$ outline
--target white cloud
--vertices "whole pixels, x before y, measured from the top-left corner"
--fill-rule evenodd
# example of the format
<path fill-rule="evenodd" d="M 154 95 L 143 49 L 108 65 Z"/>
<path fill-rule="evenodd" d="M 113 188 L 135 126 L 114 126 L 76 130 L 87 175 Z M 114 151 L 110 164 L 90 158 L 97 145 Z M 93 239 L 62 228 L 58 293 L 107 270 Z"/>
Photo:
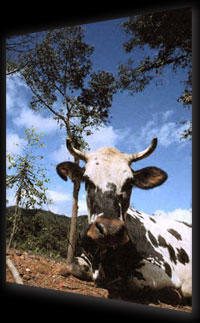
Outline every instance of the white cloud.
<path fill-rule="evenodd" d="M 45 117 L 43 117 L 37 113 L 36 113 L 30 109 L 23 108 L 20 113 L 18 117 L 13 118 L 13 122 L 16 126 L 21 127 L 26 127 L 24 128 L 32 127 L 32 126 L 38 130 L 38 131 L 43 133 L 44 134 L 50 134 L 56 131 L 58 128 L 56 121 L 52 119 Z"/>
<path fill-rule="evenodd" d="M 65 213 L 60 207 L 60 206 L 52 204 L 48 205 L 47 207 L 47 205 L 43 206 L 44 211 L 45 210 L 49 210 L 54 213 L 56 214 L 65 215 Z"/>
<path fill-rule="evenodd" d="M 177 144 L 181 148 L 187 144 L 187 141 L 180 140 L 180 136 L 184 131 L 184 130 L 188 128 L 188 124 L 180 124 L 169 120 L 173 113 L 173 111 L 169 110 L 163 113 L 153 114 L 152 119 L 146 122 L 140 131 L 131 135 L 127 136 L 127 143 L 130 142 L 134 143 L 134 149 L 138 150 L 144 149 L 144 144 L 148 145 L 153 137 L 157 137 L 160 145 L 166 148 L 167 147 L 172 144 Z"/>
<path fill-rule="evenodd" d="M 12 76 L 7 76 L 6 81 L 6 105 L 7 113 L 15 115 L 18 113 L 18 108 L 25 108 L 27 105 L 27 91 L 29 90 L 26 84 L 16 75 L 10 75 Z"/>
<path fill-rule="evenodd" d="M 171 117 L 174 113 L 174 111 L 172 110 L 168 110 L 164 112 L 162 116 L 163 121 L 165 121 Z"/>
<path fill-rule="evenodd" d="M 115 147 L 119 141 L 120 139 L 120 137 L 118 131 L 111 126 L 107 126 L 109 127 L 102 127 L 97 131 L 95 131 L 92 135 L 85 137 L 86 140 L 89 145 L 91 151 L 94 151 L 101 147 L 105 146 L 106 147 Z"/>
<path fill-rule="evenodd" d="M 146 125 L 146 128 L 143 128 L 143 136 L 145 139 L 148 135 L 150 139 L 151 138 L 156 136 L 157 137 L 161 146 L 167 147 L 172 144 L 176 144 L 175 143 L 180 145 L 184 143 L 180 141 L 180 134 L 188 127 L 185 125 L 179 125 L 174 122 L 167 122 L 169 123 L 162 124 L 160 125 L 155 123 L 153 128 L 152 126 L 151 130 L 149 127 L 149 124 Z"/>
<path fill-rule="evenodd" d="M 86 201 L 85 199 L 80 199 L 78 203 L 79 208 L 78 210 L 78 214 L 81 215 L 87 215 L 88 213 Z"/>
<path fill-rule="evenodd" d="M 48 190 L 46 194 L 48 199 L 51 199 L 53 203 L 48 205 L 44 204 L 42 206 L 43 209 L 52 211 L 53 212 L 57 214 L 68 215 L 66 216 L 71 216 L 70 209 L 71 211 L 71 207 L 72 195 L 68 193 L 58 192 L 60 191 Z M 7 206 L 11 206 L 16 204 L 16 195 L 15 197 L 16 191 L 16 187 L 11 188 L 13 189 L 8 188 L 6 191 L 6 194 Z M 69 214 L 67 214 L 66 210 L 70 211 L 69 212 Z M 67 204 L 71 205 L 67 207 Z"/>
<path fill-rule="evenodd" d="M 25 146 L 26 141 L 18 136 L 16 133 L 8 133 L 6 139 L 6 149 L 7 153 L 16 154 L 21 154 L 24 144 Z"/>
<path fill-rule="evenodd" d="M 66 144 L 61 144 L 60 148 L 59 148 L 52 153 L 51 152 L 50 158 L 51 156 L 52 160 L 58 163 L 65 161 L 73 161 L 73 157 L 69 152 L 66 147 Z"/>
<path fill-rule="evenodd" d="M 79 209 L 78 207 L 78 214 L 81 215 L 87 215 L 88 213 L 87 205 L 86 200 L 86 195 L 84 192 L 79 198 L 78 205 Z"/>
<path fill-rule="evenodd" d="M 179 208 L 169 212 L 166 212 L 162 210 L 158 210 L 154 212 L 154 215 L 159 216 L 165 218 L 172 219 L 180 221 L 182 221 L 186 222 L 190 224 L 192 223 L 192 213 L 191 209 L 183 209 Z"/>
<path fill-rule="evenodd" d="M 46 134 L 50 134 L 56 131 L 58 128 L 57 122 L 51 118 L 44 117 L 40 114 L 36 113 L 28 107 L 30 103 L 29 99 L 32 94 L 28 86 L 16 75 L 12 76 L 8 76 L 6 80 L 6 106 L 8 115 L 12 118 L 13 123 L 18 127 L 35 127 L 40 132 Z"/>
<path fill-rule="evenodd" d="M 65 201 L 69 201 L 73 198 L 72 197 L 70 194 L 56 191 L 50 190 L 48 190 L 47 193 L 47 197 L 51 199 L 52 199 L 53 203 L 56 203 Z"/>
<path fill-rule="evenodd" d="M 69 217 L 71 217 L 72 211 L 72 196 L 71 194 L 54 191 L 48 191 L 47 194 L 48 198 L 50 198 L 53 200 L 53 204 L 45 205 L 44 204 L 43 209 L 49 210 L 57 214 L 65 215 Z M 86 215 L 88 214 L 87 209 L 85 194 L 83 194 L 79 197 L 78 206 L 78 215 Z"/>

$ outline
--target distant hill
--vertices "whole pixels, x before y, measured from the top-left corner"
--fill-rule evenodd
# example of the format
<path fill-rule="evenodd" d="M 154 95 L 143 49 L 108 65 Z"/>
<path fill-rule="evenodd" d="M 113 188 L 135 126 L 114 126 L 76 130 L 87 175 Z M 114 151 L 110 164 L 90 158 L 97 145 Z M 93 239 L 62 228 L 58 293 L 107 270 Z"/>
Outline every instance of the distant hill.
<path fill-rule="evenodd" d="M 71 219 L 71 218 L 63 215 L 59 215 L 52 212 L 40 209 L 28 209 L 28 210 L 21 208 L 21 215 L 17 224 L 17 231 L 14 238 L 12 246 L 18 249 L 27 250 L 43 255 L 56 258 L 66 258 L 67 254 L 68 241 Z M 15 206 L 11 206 L 6 208 L 6 238 L 8 243 L 8 241 L 11 233 Z M 79 253 L 78 235 L 82 230 L 87 223 L 87 216 L 83 215 L 78 217 L 77 222 L 77 242 L 76 253 Z"/>

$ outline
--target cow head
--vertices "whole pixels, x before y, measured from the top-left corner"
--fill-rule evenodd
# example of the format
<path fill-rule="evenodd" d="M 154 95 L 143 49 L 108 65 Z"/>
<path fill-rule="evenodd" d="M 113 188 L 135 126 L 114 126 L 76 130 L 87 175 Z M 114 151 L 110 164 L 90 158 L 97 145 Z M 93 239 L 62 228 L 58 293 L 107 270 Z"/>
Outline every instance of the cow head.
<path fill-rule="evenodd" d="M 167 174 L 159 168 L 155 167 L 148 167 L 135 171 L 131 167 L 131 163 L 147 157 L 154 151 L 157 145 L 157 138 L 153 138 L 150 146 L 141 152 L 131 154 L 123 153 L 114 148 L 101 148 L 94 152 L 86 153 L 78 150 L 74 148 L 70 139 L 67 140 L 67 147 L 70 153 L 76 158 L 83 160 L 86 166 L 82 168 L 71 162 L 63 162 L 57 166 L 57 172 L 60 177 L 65 180 L 67 180 L 68 175 L 73 181 L 77 179 L 85 182 L 87 204 L 88 210 L 89 227 L 86 235 L 98 243 L 104 245 L 109 245 L 114 246 L 126 243 L 129 239 L 125 224 L 125 218 L 126 212 L 129 206 L 131 193 L 134 186 L 144 189 L 150 189 L 162 184 L 167 178 Z"/>

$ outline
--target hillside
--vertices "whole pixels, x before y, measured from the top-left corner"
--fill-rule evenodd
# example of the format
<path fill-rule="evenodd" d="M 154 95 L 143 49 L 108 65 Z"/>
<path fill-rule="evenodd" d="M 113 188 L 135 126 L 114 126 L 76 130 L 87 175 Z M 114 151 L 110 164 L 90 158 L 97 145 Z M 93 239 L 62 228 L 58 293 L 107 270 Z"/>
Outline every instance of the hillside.
<path fill-rule="evenodd" d="M 17 224 L 17 229 L 12 246 L 15 248 L 26 251 L 30 251 L 34 253 L 56 258 L 66 258 L 67 252 L 69 231 L 70 229 L 71 218 L 63 215 L 59 215 L 54 213 L 50 211 L 46 211 L 41 209 L 29 209 L 27 210 L 22 208 L 20 218 Z M 12 227 L 14 210 L 15 206 L 11 206 L 6 209 L 6 238 L 8 242 L 10 235 Z M 87 216 L 79 216 L 77 220 L 77 237 L 80 232 L 87 222 Z M 79 253 L 79 249 L 78 238 L 77 240 L 77 245 L 76 252 Z"/>

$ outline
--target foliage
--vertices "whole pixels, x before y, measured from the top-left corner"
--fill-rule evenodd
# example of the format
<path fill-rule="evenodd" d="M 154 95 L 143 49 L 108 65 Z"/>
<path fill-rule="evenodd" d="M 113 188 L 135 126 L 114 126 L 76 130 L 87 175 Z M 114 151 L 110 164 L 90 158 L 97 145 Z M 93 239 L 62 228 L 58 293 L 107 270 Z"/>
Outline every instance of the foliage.
<path fill-rule="evenodd" d="M 21 225 L 21 215 L 19 207 L 23 205 L 27 208 L 31 208 L 35 206 L 50 203 L 51 201 L 47 199 L 46 192 L 47 189 L 44 184 L 49 182 L 45 175 L 45 169 L 37 164 L 37 160 L 44 158 L 40 155 L 35 155 L 33 151 L 37 148 L 40 148 L 44 146 L 40 141 L 40 135 L 35 133 L 35 128 L 29 129 L 29 128 L 25 130 L 26 134 L 26 145 L 24 145 L 23 151 L 22 155 L 12 154 L 8 154 L 7 157 L 9 165 L 8 166 L 8 170 L 14 170 L 13 174 L 7 175 L 6 178 L 6 183 L 7 187 L 11 189 L 14 187 L 15 190 L 16 204 L 14 215 L 13 226 L 8 247 L 10 247 L 12 244 L 14 236 Z"/>
<path fill-rule="evenodd" d="M 190 107 L 192 103 L 192 12 L 191 8 L 184 8 L 168 11 L 158 12 L 151 14 L 138 15 L 134 17 L 130 17 L 122 26 L 129 38 L 129 40 L 123 44 L 125 49 L 126 53 L 132 53 L 133 58 L 129 59 L 127 63 L 119 65 L 119 75 L 118 86 L 124 90 L 129 90 L 131 94 L 141 91 L 154 80 L 157 84 L 162 83 L 162 75 L 166 66 L 171 66 L 173 71 L 176 72 L 181 69 L 187 72 L 188 78 L 184 82 L 186 86 L 184 92 L 178 100 L 178 102 L 182 102 L 184 106 Z M 138 62 L 134 52 L 136 48 L 140 48 L 142 59 Z M 144 54 L 148 48 L 148 55 Z M 190 136 L 190 131 L 188 131 L 188 135 Z"/>
<path fill-rule="evenodd" d="M 38 40 L 38 34 L 29 34 L 25 35 L 19 36 L 14 36 L 7 38 L 6 45 L 6 75 L 10 75 L 18 72 L 23 69 L 26 65 L 27 63 L 25 59 L 24 59 L 26 54 L 34 51 L 36 43 Z"/>
<path fill-rule="evenodd" d="M 35 155 L 35 149 L 44 147 L 44 144 L 40 142 L 41 135 L 36 133 L 34 128 L 27 128 L 25 131 L 26 135 L 25 142 L 21 155 L 15 154 L 7 154 L 8 166 L 8 170 L 12 170 L 13 174 L 6 175 L 6 183 L 7 187 L 11 189 L 15 186 L 16 194 L 16 199 L 20 192 L 19 201 L 19 205 L 25 205 L 26 208 L 34 207 L 36 205 L 40 206 L 51 202 L 48 200 L 46 195 L 47 187 L 45 187 L 45 184 L 49 183 L 49 179 L 46 177 L 45 173 L 46 169 L 42 165 L 38 163 L 38 160 L 44 159 L 42 155 Z"/>
<path fill-rule="evenodd" d="M 111 105 L 113 95 L 115 91 L 114 78 L 112 74 L 104 71 L 91 72 L 92 66 L 90 57 L 93 52 L 94 48 L 84 42 L 84 34 L 83 29 L 79 26 L 61 28 L 47 31 L 42 41 L 37 43 L 34 51 L 27 54 L 24 59 L 28 62 L 21 72 L 21 76 L 34 93 L 31 103 L 31 108 L 39 112 L 41 108 L 51 112 L 61 127 L 65 126 L 68 136 L 72 138 L 77 149 L 86 145 L 83 139 L 83 131 L 89 136 L 92 132 L 91 128 L 98 127 L 101 123 L 105 124 L 108 120 L 108 112 Z"/>
<path fill-rule="evenodd" d="M 31 251 L 35 253 L 51 257 L 58 258 L 66 258 L 68 245 L 69 241 L 69 232 L 70 228 L 71 218 L 65 216 L 55 214 L 50 211 L 46 211 L 41 209 L 28 209 L 20 208 L 21 216 L 21 225 L 18 230 L 14 238 L 13 245 L 17 248 L 22 250 Z M 15 206 L 11 206 L 6 208 L 6 226 L 7 228 L 6 233 L 7 243 L 11 233 L 14 219 Z M 78 239 L 79 234 L 87 222 L 87 216 L 79 216 L 77 220 L 77 230 L 76 234 Z M 79 246 L 77 245 L 76 253 L 80 254 Z"/>

